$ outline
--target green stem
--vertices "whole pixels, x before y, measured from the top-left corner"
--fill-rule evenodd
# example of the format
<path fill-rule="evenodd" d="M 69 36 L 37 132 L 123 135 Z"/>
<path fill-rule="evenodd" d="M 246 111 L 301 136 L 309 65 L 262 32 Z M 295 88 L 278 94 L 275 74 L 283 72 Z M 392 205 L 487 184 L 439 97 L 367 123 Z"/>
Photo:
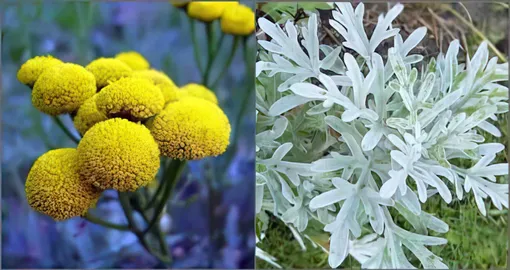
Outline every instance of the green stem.
<path fill-rule="evenodd" d="M 145 238 L 143 233 L 136 227 L 135 221 L 133 217 L 133 210 L 130 204 L 128 195 L 126 193 L 118 192 L 119 200 L 129 224 L 129 227 L 134 234 L 135 234 L 142 245 L 148 252 L 157 258 L 162 262 L 169 265 L 172 261 L 172 259 L 166 255 L 163 255 L 152 249 L 148 242 Z"/>
<path fill-rule="evenodd" d="M 163 191 L 165 187 L 166 182 L 161 182 L 158 187 L 156 191 L 150 200 L 143 208 L 144 210 L 148 210 L 154 206 L 157 201 L 158 197 L 160 197 L 160 196 Z"/>
<path fill-rule="evenodd" d="M 225 38 L 225 35 L 222 31 L 220 34 L 220 37 L 217 43 L 216 44 L 214 53 L 214 57 L 216 58 L 218 53 L 219 53 L 220 50 L 222 45 L 223 45 L 223 42 Z"/>
<path fill-rule="evenodd" d="M 225 163 L 226 167 L 228 167 L 232 160 L 235 155 L 237 148 L 238 134 L 239 134 L 242 121 L 245 111 L 246 108 L 249 107 L 248 104 L 251 99 L 251 94 L 252 92 L 253 91 L 249 90 L 244 92 L 244 96 L 241 104 L 239 113 L 237 114 L 237 118 L 234 126 L 234 130 L 232 136 L 232 140 L 233 144 L 232 146 L 226 154 Z M 224 173 L 226 173 L 226 169 Z"/>
<path fill-rule="evenodd" d="M 66 135 L 77 144 L 79 143 L 80 139 L 78 138 L 66 127 L 58 116 L 53 116 L 53 118 L 57 124 Z"/>
<path fill-rule="evenodd" d="M 158 226 L 154 227 L 156 228 L 156 235 L 157 233 L 159 243 L 162 250 L 164 254 L 170 254 L 167 256 L 171 256 L 169 248 L 165 240 L 165 235 L 161 229 L 159 224 Z"/>
<path fill-rule="evenodd" d="M 151 230 L 159 221 L 164 208 L 174 189 L 186 164 L 186 160 L 173 160 L 169 167 L 170 167 L 170 174 L 168 179 L 163 179 L 163 181 L 172 181 L 167 183 L 164 189 L 164 191 L 161 199 L 156 206 L 153 216 L 147 227 L 143 233 L 145 234 Z"/>
<path fill-rule="evenodd" d="M 165 188 L 167 181 L 165 181 L 166 178 L 169 172 L 169 169 L 170 167 L 166 159 L 165 159 L 163 172 L 162 179 L 156 191 L 148 203 L 145 205 L 144 210 L 147 210 L 153 207 L 157 201 L 157 199 L 158 199 Z"/>
<path fill-rule="evenodd" d="M 235 115 L 237 115 L 232 136 L 232 140 L 233 144 L 230 148 L 226 154 L 224 166 L 228 167 L 236 153 L 237 147 L 238 138 L 242 122 L 243 117 L 245 113 L 246 109 L 250 107 L 248 103 L 252 100 L 251 97 L 253 89 L 254 91 L 253 83 L 251 83 L 252 77 L 250 76 L 254 76 L 251 67 L 251 62 L 249 58 L 248 47 L 246 42 L 243 42 L 244 48 L 243 53 L 244 59 L 246 66 L 246 74 L 245 75 L 250 81 L 247 85 L 250 86 L 244 93 L 240 107 L 239 112 Z M 224 172 L 225 174 L 227 170 L 225 168 Z M 224 177 L 220 178 L 223 179 Z"/>
<path fill-rule="evenodd" d="M 204 24 L 206 25 L 207 49 L 208 53 L 207 62 L 207 66 L 204 75 L 202 83 L 203 85 L 207 85 L 208 80 L 213 61 L 214 49 L 214 30 L 212 22 Z"/>
<path fill-rule="evenodd" d="M 190 32 L 190 33 L 193 45 L 194 52 L 194 56 L 199 70 L 202 75 L 204 72 L 202 66 L 199 50 L 199 44 L 196 37 L 196 25 L 194 20 L 190 17 L 189 16 Z"/>
<path fill-rule="evenodd" d="M 155 233 L 158 239 L 159 245 L 164 255 L 171 257 L 170 251 L 167 244 L 165 240 L 165 236 L 160 227 L 156 225 L 155 229 L 156 233 Z M 136 203 L 134 205 L 133 203 L 133 208 L 138 212 L 139 212 L 143 219 L 146 223 L 149 223 L 149 216 L 147 216 L 147 214 L 143 209 L 140 204 Z M 140 202 L 146 198 L 139 192 L 135 193 L 137 201 L 138 202 Z"/>
<path fill-rule="evenodd" d="M 123 225 L 111 223 L 107 221 L 103 220 L 98 217 L 95 216 L 88 212 L 83 216 L 83 218 L 92 223 L 100 225 L 109 228 L 124 231 L 129 231 L 129 227 L 127 225 Z"/>
<path fill-rule="evenodd" d="M 222 32 L 219 40 L 214 48 L 215 48 L 214 52 L 212 52 L 212 56 L 210 56 L 204 77 L 203 83 L 206 87 L 210 86 L 208 84 L 212 67 L 218 55 L 224 40 L 225 34 Z"/>
<path fill-rule="evenodd" d="M 255 60 L 254 55 L 250 54 L 249 51 L 248 41 L 249 37 L 244 37 L 243 40 L 243 56 L 245 63 L 246 74 L 246 78 L 249 78 L 249 80 L 254 80 L 255 74 L 254 70 L 255 64 Z"/>
<path fill-rule="evenodd" d="M 143 206 L 147 205 L 146 204 L 146 199 L 142 191 L 142 188 L 134 193 L 134 200 L 132 197 L 130 203 L 131 201 L 134 210 L 140 212 L 141 216 L 145 216 L 145 212 L 143 210 Z"/>
<path fill-rule="evenodd" d="M 133 210 L 130 205 L 129 198 L 127 194 L 122 192 L 118 192 L 119 201 L 122 207 L 130 228 L 130 229 L 134 231 L 134 232 L 139 231 L 137 227 L 136 228 L 136 223 L 133 217 Z"/>
<path fill-rule="evenodd" d="M 88 56 L 87 44 L 88 42 L 87 33 L 90 26 L 93 12 L 92 11 L 92 1 L 86 1 L 82 3 L 80 2 L 75 2 L 75 9 L 79 24 L 78 43 L 78 50 L 79 56 L 78 54 L 80 64 L 86 64 Z M 86 7 L 83 5 L 87 5 Z"/>
<path fill-rule="evenodd" d="M 164 233 L 162 232 L 160 226 L 156 226 L 155 229 L 155 233 L 158 239 L 159 244 L 162 252 L 167 255 L 170 256 L 170 251 L 166 242 Z M 143 209 L 140 204 L 134 204 L 134 209 L 139 212 L 146 223 L 149 223 L 149 218 L 145 211 Z M 143 195 L 142 194 L 137 192 L 136 194 L 137 198 L 137 201 L 140 202 L 144 200 L 145 199 Z"/>
<path fill-rule="evenodd" d="M 211 88 L 216 88 L 218 84 L 225 74 L 229 68 L 235 56 L 235 52 L 236 53 L 239 41 L 239 37 L 235 36 L 232 38 L 234 38 L 232 46 L 232 49 L 229 56 L 226 61 L 224 66 L 220 74 L 216 79 L 211 85 Z"/>

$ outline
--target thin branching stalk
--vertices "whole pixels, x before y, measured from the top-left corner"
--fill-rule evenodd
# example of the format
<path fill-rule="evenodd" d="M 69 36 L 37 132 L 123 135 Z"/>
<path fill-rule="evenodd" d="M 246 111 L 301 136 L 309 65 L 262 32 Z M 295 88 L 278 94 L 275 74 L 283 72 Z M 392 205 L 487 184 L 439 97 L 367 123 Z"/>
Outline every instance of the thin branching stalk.
<path fill-rule="evenodd" d="M 205 72 L 203 78 L 202 84 L 207 86 L 211 70 L 214 60 L 215 51 L 214 30 L 214 25 L 211 21 L 211 23 L 206 23 L 205 25 L 206 29 L 207 45 L 207 51 L 208 55 L 207 60 L 207 64 Z"/>
<path fill-rule="evenodd" d="M 165 188 L 165 185 L 169 182 L 164 180 L 167 178 L 169 172 L 170 166 L 168 166 L 171 161 L 170 160 L 165 158 L 163 164 L 163 174 L 160 182 L 158 187 L 156 191 L 152 196 L 148 203 L 144 206 L 144 210 L 147 210 L 151 208 L 156 204 L 157 200 L 160 196 Z"/>
<path fill-rule="evenodd" d="M 168 165 L 170 169 L 168 178 L 162 181 L 169 181 L 169 183 L 165 186 L 163 194 L 161 199 L 155 207 L 155 210 L 152 218 L 149 223 L 147 227 L 143 232 L 145 234 L 151 230 L 159 221 L 164 208 L 174 189 L 179 179 L 180 179 L 181 173 L 184 168 L 187 162 L 183 160 L 174 160 Z"/>
<path fill-rule="evenodd" d="M 196 22 L 190 17 L 189 16 L 190 34 L 192 40 L 194 53 L 194 57 L 197 64 L 197 66 L 201 74 L 205 73 L 204 72 L 202 65 L 202 63 L 200 53 L 200 46 L 197 39 L 196 34 Z"/>
<path fill-rule="evenodd" d="M 239 107 L 239 111 L 236 115 L 237 117 L 233 127 L 234 129 L 232 133 L 232 140 L 233 144 L 225 154 L 225 160 L 224 164 L 227 169 L 235 156 L 237 149 L 237 144 L 240 131 L 242 124 L 247 108 L 251 108 L 250 103 L 254 91 L 254 87 L 253 83 L 250 79 L 247 83 L 248 88 L 244 90 L 241 99 L 241 103 Z M 245 71 L 247 75 L 251 74 L 253 70 L 251 64 L 251 57 L 249 53 L 249 48 L 246 37 L 243 41 L 243 51 L 244 61 L 246 64 L 246 71 Z M 224 170 L 224 176 L 227 172 L 227 170 Z M 251 75 L 246 77 L 251 78 Z"/>
<path fill-rule="evenodd" d="M 55 121 L 62 131 L 73 141 L 77 144 L 80 142 L 80 139 L 73 134 L 64 124 L 61 119 L 57 116 L 53 116 L 54 121 Z"/>
<path fill-rule="evenodd" d="M 156 238 L 157 238 L 160 246 L 160 248 L 164 255 L 171 257 L 171 255 L 166 241 L 165 240 L 165 235 L 162 231 L 160 227 L 162 226 L 160 225 L 153 227 L 152 233 L 153 231 Z M 133 204 L 133 208 L 138 212 L 139 212 L 142 217 L 146 223 L 150 223 L 150 220 L 146 212 L 147 211 L 144 211 L 142 207 L 141 202 L 145 199 L 143 194 L 136 192 L 135 194 L 136 198 L 136 202 Z"/>
<path fill-rule="evenodd" d="M 143 247 L 151 254 L 157 258 L 157 259 L 166 264 L 171 264 L 172 260 L 170 256 L 161 254 L 153 249 L 145 238 L 145 234 L 139 230 L 136 226 L 136 222 L 135 222 L 133 214 L 133 210 L 130 204 L 128 195 L 126 193 L 118 192 L 119 199 L 130 228 L 132 232 L 136 235 Z"/>
<path fill-rule="evenodd" d="M 233 36 L 233 40 L 232 47 L 230 54 L 227 59 L 219 75 L 216 79 L 211 85 L 211 88 L 214 89 L 217 87 L 220 81 L 228 70 L 236 54 L 239 41 L 239 37 L 235 36 Z"/>
<path fill-rule="evenodd" d="M 208 63 L 203 81 L 203 84 L 207 87 L 209 87 L 209 79 L 211 74 L 212 68 L 217 57 L 220 51 L 224 40 L 225 34 L 222 32 L 218 41 L 215 47 L 214 53 L 212 54 L 211 58 Z"/>
<path fill-rule="evenodd" d="M 128 226 L 126 225 L 115 224 L 101 219 L 101 218 L 95 216 L 89 212 L 87 212 L 83 217 L 83 218 L 92 223 L 100 225 L 104 227 L 124 231 L 128 231 L 130 230 Z"/>

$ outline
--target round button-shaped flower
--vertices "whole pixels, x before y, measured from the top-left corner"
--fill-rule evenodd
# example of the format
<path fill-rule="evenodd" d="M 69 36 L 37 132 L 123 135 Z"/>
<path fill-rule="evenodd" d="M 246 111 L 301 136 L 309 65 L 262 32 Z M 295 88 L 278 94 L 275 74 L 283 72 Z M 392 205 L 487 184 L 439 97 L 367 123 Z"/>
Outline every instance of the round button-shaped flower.
<path fill-rule="evenodd" d="M 98 58 L 87 65 L 86 68 L 89 71 L 95 76 L 96 80 L 97 89 L 100 90 L 104 87 L 111 83 L 116 81 L 122 78 L 130 76 L 132 73 L 132 68 L 120 60 L 113 58 Z"/>
<path fill-rule="evenodd" d="M 188 16 L 195 19 L 206 22 L 211 22 L 221 17 L 225 9 L 225 8 L 237 5 L 240 3 L 231 1 L 230 2 L 224 1 L 193 1 L 188 4 L 187 9 Z"/>
<path fill-rule="evenodd" d="M 235 35 L 244 36 L 249 35 L 253 33 L 255 29 L 255 17 L 254 13 L 250 7 L 241 4 L 226 8 L 221 18 L 221 28 L 223 32 L 228 34 Z"/>
<path fill-rule="evenodd" d="M 162 112 L 155 116 L 148 125 L 151 131 L 152 135 L 158 143 L 161 153 L 166 156 L 176 159 L 187 160 L 195 160 L 204 158 L 210 156 L 216 156 L 225 152 L 228 145 L 231 129 L 229 121 L 227 117 L 219 107 L 211 102 L 199 98 L 191 97 L 185 97 L 175 102 L 169 103 Z"/>
<path fill-rule="evenodd" d="M 160 71 L 153 69 L 148 70 L 142 70 L 133 72 L 132 77 L 146 78 L 152 81 L 161 91 L 163 95 L 165 102 L 166 103 L 171 101 L 175 101 L 177 98 L 177 92 L 179 89 L 171 79 L 164 73 Z"/>
<path fill-rule="evenodd" d="M 135 191 L 140 187 L 148 184 L 153 180 L 160 166 L 160 152 L 157 144 L 148 129 L 144 126 L 124 119 L 114 118 L 96 124 L 87 131 L 80 142 L 77 148 L 79 156 L 79 162 L 81 179 L 84 183 L 88 183 L 102 189 L 114 189 L 122 192 L 129 191 Z"/>
<path fill-rule="evenodd" d="M 96 94 L 85 101 L 81 107 L 78 110 L 74 119 L 74 125 L 81 135 L 85 134 L 87 130 L 97 123 L 107 120 L 109 118 L 105 114 L 99 111 L 96 104 L 97 94 Z"/>
<path fill-rule="evenodd" d="M 63 148 L 49 151 L 38 158 L 30 170 L 25 185 L 25 190 L 28 203 L 31 207 L 37 211 L 47 215 L 58 221 L 60 221 L 85 214 L 89 208 L 93 206 L 99 198 L 101 191 L 91 185 L 81 181 L 79 173 L 78 156 L 76 149 L 70 148 Z"/>
<path fill-rule="evenodd" d="M 17 79 L 22 83 L 31 87 L 35 84 L 36 81 L 42 73 L 50 67 L 64 63 L 58 59 L 51 56 L 37 56 L 30 59 L 25 62 L 20 68 L 17 74 Z"/>
<path fill-rule="evenodd" d="M 179 97 L 183 97 L 190 96 L 200 98 L 211 102 L 218 105 L 218 101 L 216 95 L 210 90 L 204 86 L 199 84 L 194 83 L 190 83 L 180 88 Z"/>
<path fill-rule="evenodd" d="M 97 94 L 96 102 L 98 110 L 110 118 L 121 117 L 136 122 L 150 117 L 158 113 L 162 110 L 165 103 L 164 97 L 160 89 L 153 84 L 151 80 L 135 77 L 127 77 L 110 84 Z"/>
<path fill-rule="evenodd" d="M 158 70 L 153 69 L 149 69 L 147 70 L 141 70 L 135 71 L 133 72 L 132 77 L 136 77 L 143 78 L 151 80 L 155 84 L 160 84 L 165 83 L 173 85 L 175 85 L 175 83 L 164 73 Z"/>
<path fill-rule="evenodd" d="M 71 63 L 65 63 L 50 67 L 39 76 L 33 88 L 32 95 L 32 103 L 36 108 L 45 113 L 51 115 L 57 115 L 67 113 L 71 113 L 77 110 L 85 101 L 96 93 L 96 82 L 94 76 L 84 68 L 79 65 Z"/>
<path fill-rule="evenodd" d="M 150 65 L 148 61 L 139 53 L 134 51 L 130 51 L 128 52 L 123 52 L 116 55 L 115 58 L 123 62 L 129 66 L 132 70 L 144 70 L 149 69 Z"/>
<path fill-rule="evenodd" d="M 165 103 L 176 101 L 179 99 L 179 92 L 180 92 L 179 88 L 175 85 L 170 84 L 166 83 L 162 83 L 164 84 L 156 84 L 156 85 L 161 91 L 164 97 Z"/>

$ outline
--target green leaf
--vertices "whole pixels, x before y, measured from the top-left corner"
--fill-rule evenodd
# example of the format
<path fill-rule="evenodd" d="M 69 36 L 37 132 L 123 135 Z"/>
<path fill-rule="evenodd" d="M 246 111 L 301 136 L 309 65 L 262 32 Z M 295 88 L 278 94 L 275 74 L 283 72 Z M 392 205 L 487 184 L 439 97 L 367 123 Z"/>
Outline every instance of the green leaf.
<path fill-rule="evenodd" d="M 324 10 L 328 10 L 333 9 L 333 5 L 329 3 L 312 3 L 314 2 L 306 3 L 298 3 L 294 2 L 286 3 L 287 2 L 280 3 L 276 2 L 276 3 L 270 2 L 272 3 L 267 3 L 263 4 L 260 10 L 267 14 L 271 18 L 276 21 L 280 21 L 284 17 L 283 14 L 286 14 L 291 16 L 295 16 L 299 8 L 305 11 L 315 11 L 318 9 Z"/>

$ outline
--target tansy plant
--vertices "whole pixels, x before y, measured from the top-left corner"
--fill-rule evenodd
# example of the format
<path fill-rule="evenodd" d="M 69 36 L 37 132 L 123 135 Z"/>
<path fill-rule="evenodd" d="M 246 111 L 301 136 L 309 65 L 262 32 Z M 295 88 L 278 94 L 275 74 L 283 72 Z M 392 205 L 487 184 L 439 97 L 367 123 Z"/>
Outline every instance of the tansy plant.
<path fill-rule="evenodd" d="M 61 129 L 78 145 L 74 148 L 51 149 L 36 160 L 28 174 L 25 191 L 28 203 L 33 209 L 58 221 L 80 217 L 109 228 L 132 231 L 145 249 L 168 266 L 172 261 L 167 242 L 160 228 L 160 220 L 177 183 L 188 161 L 217 156 L 234 151 L 230 146 L 231 123 L 221 108 L 213 90 L 224 74 L 220 74 L 213 83 L 207 79 L 210 70 L 203 73 L 203 83 L 189 83 L 179 88 L 168 75 L 156 69 L 138 52 L 128 51 L 109 57 L 98 58 L 83 66 L 73 63 L 67 63 L 51 56 L 37 56 L 26 61 L 20 68 L 17 75 L 18 80 L 30 88 L 33 106 L 40 111 L 53 117 Z M 103 191 L 109 189 L 116 190 L 128 224 L 115 224 L 94 215 L 90 209 L 94 208 Z M 249 35 L 252 30 L 248 29 L 242 20 L 249 20 L 253 23 L 253 18 L 238 17 L 239 13 L 229 14 L 226 7 L 216 16 L 225 16 L 222 22 L 226 35 Z M 72 131 L 60 120 L 65 114 L 71 117 L 77 132 Z M 160 246 L 154 248 L 151 239 L 157 239 Z M 223 70 L 228 69 L 232 58 L 225 62 Z M 245 9 L 236 3 L 230 8 Z M 218 53 L 220 49 L 219 43 L 212 53 Z M 197 47 L 197 60 L 201 59 L 200 51 Z M 244 9 L 241 14 L 251 13 Z M 208 61 L 213 61 L 211 54 Z M 250 91 L 246 91 L 247 99 Z"/>
<path fill-rule="evenodd" d="M 502 143 L 486 143 L 482 131 L 501 137 L 495 117 L 508 111 L 508 88 L 501 83 L 508 81 L 508 64 L 489 57 L 487 43 L 483 42 L 472 56 L 466 56 L 466 63 L 460 63 L 457 58 L 462 48 L 457 40 L 451 42 L 446 52 L 430 59 L 411 53 L 427 34 L 426 28 L 417 28 L 405 40 L 391 23 L 403 10 L 402 4 L 397 4 L 380 16 L 370 36 L 363 25 L 364 6 L 361 2 L 354 10 L 352 3 L 336 3 L 329 24 L 341 37 L 341 46 L 330 46 L 319 43 L 318 32 L 321 27 L 316 13 L 311 13 L 306 20 L 293 21 L 289 19 L 282 25 L 274 23 L 265 18 L 258 18 L 258 25 L 267 38 L 259 41 L 258 61 L 256 65 L 257 119 L 257 189 L 256 194 L 257 240 L 263 242 L 269 213 L 281 219 L 291 230 L 301 245 L 308 240 L 328 253 L 329 265 L 334 268 L 339 267 L 349 254 L 364 268 L 447 268 L 439 254 L 433 254 L 426 246 L 447 245 L 446 239 L 429 235 L 431 231 L 445 234 L 450 227 L 432 213 L 423 212 L 420 207 L 432 196 L 439 196 L 447 203 L 473 195 L 481 215 L 486 215 L 486 202 L 490 201 L 497 209 L 508 208 L 508 186 L 503 176 L 508 174 L 508 164 L 493 164 L 496 154 L 504 150 Z M 278 266 L 270 251 L 257 249 L 257 256 Z M 409 230 L 403 228 L 397 217 L 402 217 L 411 225 Z M 411 257 L 419 259 L 420 265 L 410 264 Z M 325 233 L 330 240 L 320 238 Z"/>

